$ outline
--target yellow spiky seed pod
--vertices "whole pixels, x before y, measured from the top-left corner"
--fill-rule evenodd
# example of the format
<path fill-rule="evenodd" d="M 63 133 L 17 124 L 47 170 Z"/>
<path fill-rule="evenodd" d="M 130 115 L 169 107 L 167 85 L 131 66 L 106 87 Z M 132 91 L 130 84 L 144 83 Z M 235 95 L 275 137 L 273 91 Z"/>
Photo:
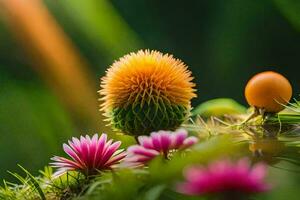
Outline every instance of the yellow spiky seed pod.
<path fill-rule="evenodd" d="M 131 53 L 114 62 L 107 71 L 105 76 L 101 80 L 101 89 L 99 93 L 103 97 L 99 99 L 102 101 L 101 108 L 114 128 L 127 134 L 136 135 L 145 135 L 149 134 L 153 131 L 162 130 L 173 130 L 180 126 L 182 122 L 186 120 L 190 113 L 191 103 L 191 99 L 196 96 L 194 87 L 193 78 L 186 65 L 181 61 L 168 54 L 164 55 L 157 51 L 141 50 L 136 53 Z"/>

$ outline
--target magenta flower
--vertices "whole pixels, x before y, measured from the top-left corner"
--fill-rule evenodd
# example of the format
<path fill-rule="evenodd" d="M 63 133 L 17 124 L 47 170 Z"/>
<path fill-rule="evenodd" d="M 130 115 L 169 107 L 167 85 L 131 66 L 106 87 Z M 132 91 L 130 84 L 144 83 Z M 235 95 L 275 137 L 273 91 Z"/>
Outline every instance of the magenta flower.
<path fill-rule="evenodd" d="M 171 152 L 175 150 L 183 150 L 191 146 L 199 140 L 195 137 L 188 137 L 188 134 L 186 130 L 181 129 L 175 132 L 165 131 L 154 132 L 149 136 L 138 136 L 139 145 L 134 145 L 128 148 L 127 153 L 128 151 L 128 155 L 126 158 L 126 163 L 130 163 L 134 165 L 144 164 L 148 162 L 154 158 L 159 155 L 163 155 L 167 160 L 169 157 Z"/>
<path fill-rule="evenodd" d="M 255 165 L 251 168 L 248 159 L 240 159 L 237 163 L 233 163 L 228 160 L 222 160 L 211 163 L 207 168 L 201 167 L 191 167 L 186 169 L 184 173 L 185 178 L 186 182 L 178 184 L 177 190 L 182 193 L 189 195 L 202 195 L 213 194 L 211 195 L 226 194 L 230 196 L 229 200 L 230 199 L 235 199 L 237 194 L 240 195 L 248 195 L 254 193 L 264 192 L 270 189 L 270 186 L 263 181 L 266 175 L 266 165 L 260 163 Z M 236 198 L 239 199 L 244 199 L 242 198 Z"/>
<path fill-rule="evenodd" d="M 63 148 L 66 153 L 72 158 L 72 160 L 62 157 L 56 156 L 50 159 L 56 162 L 50 163 L 53 167 L 59 168 L 55 175 L 60 175 L 67 171 L 74 170 L 78 170 L 87 175 L 91 175 L 95 174 L 100 170 L 112 169 L 117 164 L 127 155 L 121 150 L 117 150 L 122 142 L 118 141 L 113 143 L 113 140 L 107 141 L 107 134 L 102 134 L 99 139 L 96 133 L 91 139 L 87 134 L 85 137 L 81 136 L 80 139 L 73 137 L 72 141 L 68 140 L 68 145 L 63 143 Z"/>

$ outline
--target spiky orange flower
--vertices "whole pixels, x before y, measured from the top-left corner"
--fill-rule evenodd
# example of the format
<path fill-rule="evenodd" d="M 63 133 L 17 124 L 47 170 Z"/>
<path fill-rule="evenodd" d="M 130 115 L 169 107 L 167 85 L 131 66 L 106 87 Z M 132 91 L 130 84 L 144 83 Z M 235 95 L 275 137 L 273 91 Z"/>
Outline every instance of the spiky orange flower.
<path fill-rule="evenodd" d="M 101 106 L 105 113 L 110 119 L 114 127 L 126 133 L 130 133 L 135 135 L 148 134 L 152 131 L 163 129 L 173 129 L 178 127 L 188 115 L 190 107 L 190 100 L 196 96 L 193 88 L 195 84 L 191 82 L 193 78 L 190 71 L 187 70 L 187 66 L 181 61 L 168 54 L 164 55 L 157 51 L 141 50 L 136 53 L 131 53 L 121 58 L 117 61 L 107 70 L 107 74 L 102 78 L 100 94 L 103 96 L 101 100 L 105 102 Z"/>

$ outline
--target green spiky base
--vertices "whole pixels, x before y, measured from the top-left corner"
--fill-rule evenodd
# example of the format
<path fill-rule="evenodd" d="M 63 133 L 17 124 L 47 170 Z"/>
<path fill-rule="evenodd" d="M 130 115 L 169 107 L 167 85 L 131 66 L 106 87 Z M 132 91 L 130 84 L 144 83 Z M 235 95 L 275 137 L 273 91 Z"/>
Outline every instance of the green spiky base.
<path fill-rule="evenodd" d="M 111 119 L 112 126 L 117 130 L 121 131 L 126 134 L 138 136 L 141 135 L 149 135 L 151 132 L 161 130 L 174 130 L 180 126 L 187 118 L 189 116 L 190 108 L 180 105 L 169 105 L 165 103 L 153 104 L 155 103 L 150 103 L 149 105 L 145 104 L 143 106 L 139 105 L 130 105 L 125 108 L 117 108 L 113 109 L 110 115 Z"/>

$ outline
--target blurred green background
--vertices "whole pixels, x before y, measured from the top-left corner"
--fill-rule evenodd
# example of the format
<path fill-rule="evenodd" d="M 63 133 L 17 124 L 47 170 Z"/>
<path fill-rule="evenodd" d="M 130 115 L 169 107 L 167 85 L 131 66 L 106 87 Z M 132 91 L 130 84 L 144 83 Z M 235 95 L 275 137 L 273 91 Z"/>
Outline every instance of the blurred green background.
<path fill-rule="evenodd" d="M 1 160 L 0 169 L 0 177 L 7 178 L 6 170 L 17 171 L 17 163 L 34 172 L 46 165 L 53 154 L 62 154 L 62 143 L 72 136 L 97 132 L 110 131 L 102 121 L 97 102 L 100 77 L 104 75 L 106 69 L 114 60 L 127 53 L 141 49 L 155 49 L 182 59 L 190 68 L 197 84 L 198 98 L 193 100 L 193 106 L 209 99 L 220 97 L 231 97 L 244 104 L 243 89 L 246 82 L 255 73 L 266 70 L 275 70 L 285 75 L 292 82 L 295 98 L 300 92 L 299 66 L 300 40 L 300 0 L 193 0 L 189 1 L 129 0 L 74 0 L 46 1 L 34 0 L 24 3 L 20 0 L 3 0 L 0 4 L 0 153 Z"/>

